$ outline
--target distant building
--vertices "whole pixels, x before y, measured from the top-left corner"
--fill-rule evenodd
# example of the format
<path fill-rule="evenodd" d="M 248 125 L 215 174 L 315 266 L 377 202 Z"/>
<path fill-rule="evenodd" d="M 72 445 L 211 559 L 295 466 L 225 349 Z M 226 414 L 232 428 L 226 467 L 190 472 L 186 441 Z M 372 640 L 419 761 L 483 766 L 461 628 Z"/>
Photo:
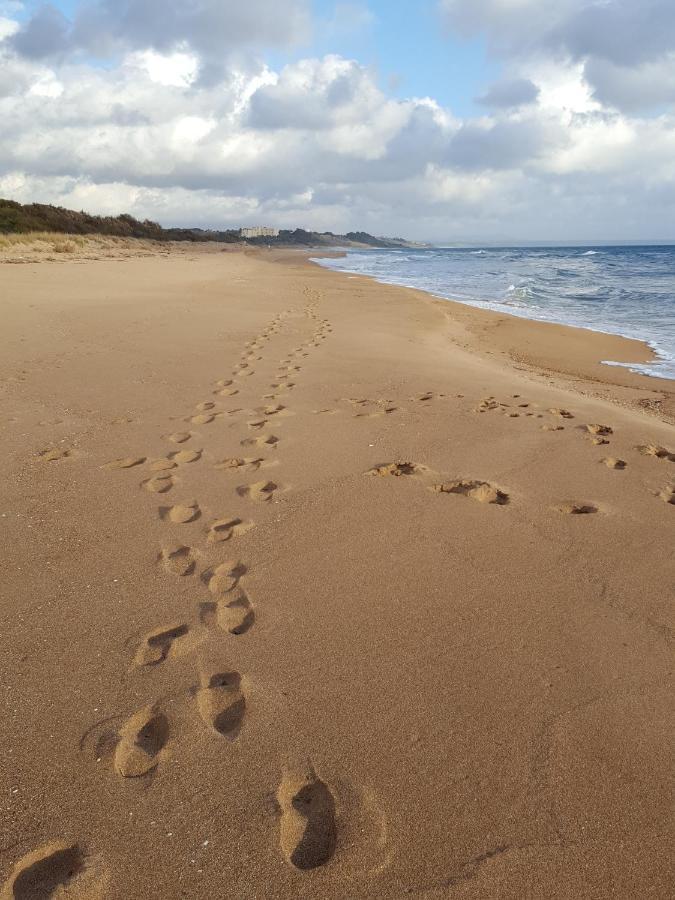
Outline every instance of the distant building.
<path fill-rule="evenodd" d="M 279 229 L 263 226 L 255 226 L 240 229 L 240 237 L 245 238 L 276 237 L 279 235 Z"/>

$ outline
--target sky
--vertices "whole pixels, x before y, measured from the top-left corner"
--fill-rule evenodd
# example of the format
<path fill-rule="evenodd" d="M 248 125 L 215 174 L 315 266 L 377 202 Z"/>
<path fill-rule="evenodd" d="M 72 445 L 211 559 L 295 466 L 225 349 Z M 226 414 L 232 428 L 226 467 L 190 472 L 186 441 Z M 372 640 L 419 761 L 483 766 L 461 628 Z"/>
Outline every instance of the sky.
<path fill-rule="evenodd" d="M 171 225 L 225 228 L 256 224 L 345 232 L 351 230 L 437 242 L 584 241 L 675 239 L 675 2 L 669 0 L 366 0 L 54 0 L 47 2 L 0 0 L 0 196 L 27 202 L 46 202 L 102 214 L 128 213 Z"/>

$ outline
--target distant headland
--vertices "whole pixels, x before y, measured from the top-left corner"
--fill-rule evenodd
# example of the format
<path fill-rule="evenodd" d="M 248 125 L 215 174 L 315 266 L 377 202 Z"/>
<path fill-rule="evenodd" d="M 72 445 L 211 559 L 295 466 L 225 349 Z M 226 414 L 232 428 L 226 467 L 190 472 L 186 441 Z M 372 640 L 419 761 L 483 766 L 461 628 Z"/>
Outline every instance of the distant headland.
<path fill-rule="evenodd" d="M 21 204 L 15 201 L 0 198 L 0 234 L 17 234 L 43 232 L 77 235 L 99 234 L 117 237 L 171 241 L 240 243 L 261 246 L 325 248 L 338 246 L 343 247 L 402 248 L 422 247 L 427 245 L 398 238 L 377 237 L 362 231 L 337 234 L 330 232 L 316 232 L 298 228 L 292 230 L 258 226 L 236 229 L 166 228 L 148 219 L 141 221 L 128 214 L 114 216 L 99 216 L 46 204 Z"/>

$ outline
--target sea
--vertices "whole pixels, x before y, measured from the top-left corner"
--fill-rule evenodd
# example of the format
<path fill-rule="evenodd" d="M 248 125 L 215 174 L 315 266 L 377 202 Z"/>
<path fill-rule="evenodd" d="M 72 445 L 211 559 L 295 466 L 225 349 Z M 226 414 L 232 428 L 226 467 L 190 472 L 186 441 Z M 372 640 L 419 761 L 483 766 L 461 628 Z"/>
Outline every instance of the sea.
<path fill-rule="evenodd" d="M 322 266 L 343 272 L 370 276 L 383 283 L 401 285 L 426 291 L 438 297 L 534 320 L 570 325 L 645 341 L 658 357 L 648 363 L 621 363 L 611 360 L 602 360 L 608 365 L 623 365 L 635 372 L 675 380 L 675 245 L 631 246 L 496 247 L 347 250 L 344 257 L 316 259 Z"/>

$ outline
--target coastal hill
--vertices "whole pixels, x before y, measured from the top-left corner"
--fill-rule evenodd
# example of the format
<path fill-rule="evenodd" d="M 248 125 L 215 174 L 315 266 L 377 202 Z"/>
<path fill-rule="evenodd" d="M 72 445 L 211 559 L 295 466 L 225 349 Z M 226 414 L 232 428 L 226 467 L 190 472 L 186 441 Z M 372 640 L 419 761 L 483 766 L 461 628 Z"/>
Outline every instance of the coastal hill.
<path fill-rule="evenodd" d="M 339 246 L 350 247 L 399 248 L 425 246 L 399 238 L 376 237 L 365 232 L 350 232 L 343 235 L 330 232 L 317 233 L 299 228 L 294 230 L 281 230 L 276 236 L 244 237 L 238 229 L 206 230 L 199 228 L 165 228 L 150 220 L 140 221 L 127 214 L 116 216 L 98 216 L 50 205 L 36 203 L 23 205 L 17 202 L 0 198 L 0 234 L 20 234 L 43 232 L 76 235 L 98 234 L 115 237 L 148 239 L 160 241 L 215 242 L 250 244 L 254 246 L 331 247 Z"/>

